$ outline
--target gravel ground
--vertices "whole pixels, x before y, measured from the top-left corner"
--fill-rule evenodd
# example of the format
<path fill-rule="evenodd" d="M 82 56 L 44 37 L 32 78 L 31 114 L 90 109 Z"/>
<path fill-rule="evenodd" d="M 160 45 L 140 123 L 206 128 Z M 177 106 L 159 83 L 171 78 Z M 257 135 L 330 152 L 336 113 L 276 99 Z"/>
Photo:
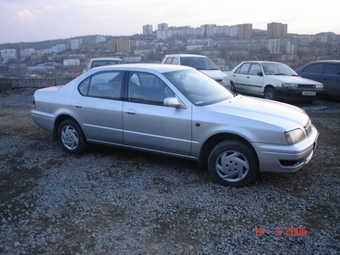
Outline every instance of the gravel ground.
<path fill-rule="evenodd" d="M 80 155 L 71 155 L 64 152 L 58 142 L 53 142 L 51 134 L 36 127 L 30 117 L 32 89 L 8 91 L 0 97 L 0 254 L 195 254 L 340 254 L 340 248 L 340 136 L 340 101 L 316 101 L 312 104 L 301 106 L 307 111 L 320 133 L 318 148 L 312 161 L 298 172 L 290 174 L 264 173 L 258 175 L 254 183 L 244 188 L 226 187 L 213 183 L 207 171 L 198 171 L 196 162 L 103 146 L 93 146 L 86 152 Z"/>

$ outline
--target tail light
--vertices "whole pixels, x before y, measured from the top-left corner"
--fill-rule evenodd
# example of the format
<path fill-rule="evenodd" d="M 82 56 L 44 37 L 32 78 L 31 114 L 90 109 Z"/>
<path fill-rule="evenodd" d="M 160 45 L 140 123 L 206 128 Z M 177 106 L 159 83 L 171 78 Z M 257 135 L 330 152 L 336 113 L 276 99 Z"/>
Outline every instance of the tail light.
<path fill-rule="evenodd" d="M 35 96 L 34 98 L 33 96 L 32 100 L 32 104 L 33 108 L 36 108 Z"/>

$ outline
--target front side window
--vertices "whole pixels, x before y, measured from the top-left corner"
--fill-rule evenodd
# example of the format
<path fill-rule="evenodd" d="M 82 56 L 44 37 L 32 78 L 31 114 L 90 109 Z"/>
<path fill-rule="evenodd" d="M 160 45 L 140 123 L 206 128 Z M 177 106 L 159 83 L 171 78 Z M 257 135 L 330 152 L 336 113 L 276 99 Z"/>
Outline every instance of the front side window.
<path fill-rule="evenodd" d="M 258 74 L 261 70 L 260 65 L 258 64 L 252 64 L 250 68 L 249 73 L 251 75 L 258 75 Z"/>
<path fill-rule="evenodd" d="M 250 63 L 244 63 L 242 66 L 237 69 L 236 73 L 244 74 L 248 74 L 249 66 L 250 68 Z"/>
<path fill-rule="evenodd" d="M 132 102 L 144 103 L 148 104 L 159 105 L 164 105 L 164 99 L 168 97 L 174 97 L 175 95 L 173 91 L 168 87 L 164 81 L 154 74 L 142 72 L 130 72 L 128 82 L 128 100 Z"/>
<path fill-rule="evenodd" d="M 172 61 L 173 57 L 168 57 L 165 61 L 164 63 L 167 64 L 172 64 Z"/>
<path fill-rule="evenodd" d="M 81 94 L 85 96 L 104 98 L 113 99 L 117 99 L 121 98 L 121 91 L 124 72 L 120 71 L 111 71 L 109 72 L 103 72 L 97 73 L 89 77 L 83 81 L 79 84 L 78 89 Z"/>
<path fill-rule="evenodd" d="M 340 65 L 332 64 L 326 64 L 325 67 L 325 74 L 332 75 L 339 75 L 340 73 Z"/>
<path fill-rule="evenodd" d="M 323 69 L 323 64 L 321 63 L 319 64 L 312 64 L 306 68 L 303 72 L 308 73 L 317 73 L 321 74 Z"/>

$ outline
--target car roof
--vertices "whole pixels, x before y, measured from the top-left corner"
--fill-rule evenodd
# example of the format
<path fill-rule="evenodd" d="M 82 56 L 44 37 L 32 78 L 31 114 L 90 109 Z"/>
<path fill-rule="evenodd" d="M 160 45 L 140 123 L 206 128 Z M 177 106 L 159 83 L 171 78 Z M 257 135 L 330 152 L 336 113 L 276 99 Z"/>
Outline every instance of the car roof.
<path fill-rule="evenodd" d="M 186 66 L 167 64 L 162 64 L 142 63 L 138 63 L 134 64 L 114 65 L 96 67 L 96 70 L 113 70 L 117 69 L 124 70 L 132 70 L 130 69 L 141 71 L 149 71 L 151 70 L 156 71 L 160 73 L 164 73 L 168 72 L 186 70 L 190 69 L 194 69 L 194 68 Z"/>
<path fill-rule="evenodd" d="M 207 56 L 195 54 L 169 54 L 165 56 L 168 56 L 166 57 L 172 56 L 187 57 L 199 57 L 208 58 Z"/>
<path fill-rule="evenodd" d="M 270 61 L 244 61 L 241 63 L 260 63 L 258 64 L 267 63 L 276 63 L 283 64 L 285 63 Z"/>
<path fill-rule="evenodd" d="M 97 61 L 104 60 L 121 60 L 123 59 L 112 57 L 103 57 L 99 58 L 91 58 L 90 61 L 96 61 L 99 60 Z"/>
<path fill-rule="evenodd" d="M 340 60 L 315 60 L 317 61 L 312 61 L 306 64 L 317 63 L 340 63 Z"/>

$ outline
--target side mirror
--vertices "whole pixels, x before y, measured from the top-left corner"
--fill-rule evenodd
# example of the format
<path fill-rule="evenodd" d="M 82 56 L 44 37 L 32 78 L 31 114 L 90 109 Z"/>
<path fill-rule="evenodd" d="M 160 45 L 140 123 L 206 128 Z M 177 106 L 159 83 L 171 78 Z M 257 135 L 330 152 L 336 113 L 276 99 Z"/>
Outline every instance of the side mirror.
<path fill-rule="evenodd" d="M 263 73 L 262 72 L 258 72 L 257 75 L 259 76 L 263 76 Z"/>
<path fill-rule="evenodd" d="M 164 106 L 172 107 L 177 108 L 185 108 L 185 106 L 177 99 L 179 98 L 173 97 L 168 97 L 164 99 Z"/>

